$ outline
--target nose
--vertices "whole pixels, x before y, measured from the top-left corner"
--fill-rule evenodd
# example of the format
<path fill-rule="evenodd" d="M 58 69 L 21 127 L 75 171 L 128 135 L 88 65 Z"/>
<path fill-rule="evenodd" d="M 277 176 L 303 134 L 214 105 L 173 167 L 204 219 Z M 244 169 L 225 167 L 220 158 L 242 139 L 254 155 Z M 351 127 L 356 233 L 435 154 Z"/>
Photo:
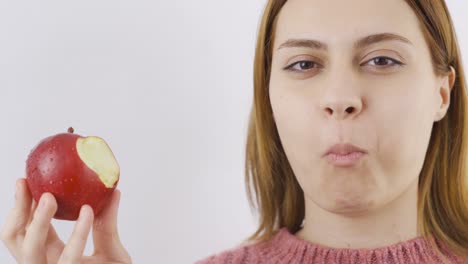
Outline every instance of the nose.
<path fill-rule="evenodd" d="M 339 78 L 344 81 L 337 81 L 336 78 L 334 82 L 331 82 L 329 86 L 325 88 L 325 93 L 321 100 L 321 110 L 327 118 L 334 118 L 338 120 L 347 119 L 353 119 L 360 114 L 363 108 L 363 101 L 362 96 L 360 90 L 350 78 L 347 83 L 343 78 Z"/>
<path fill-rule="evenodd" d="M 362 109 L 362 104 L 359 100 L 354 100 L 354 98 L 348 98 L 344 99 L 339 99 L 327 102 L 325 107 L 323 108 L 326 116 L 330 118 L 340 119 L 347 119 L 351 118 L 351 120 L 355 116 L 359 115 Z"/>

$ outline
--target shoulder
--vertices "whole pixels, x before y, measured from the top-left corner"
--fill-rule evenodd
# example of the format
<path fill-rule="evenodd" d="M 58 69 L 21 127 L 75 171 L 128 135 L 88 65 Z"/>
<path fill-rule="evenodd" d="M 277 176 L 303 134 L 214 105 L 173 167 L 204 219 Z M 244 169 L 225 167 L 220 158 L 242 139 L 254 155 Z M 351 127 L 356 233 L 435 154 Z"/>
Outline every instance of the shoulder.
<path fill-rule="evenodd" d="M 271 263 L 271 257 L 277 257 L 279 248 L 281 250 L 282 245 L 288 241 L 288 232 L 285 228 L 276 233 L 271 238 L 264 240 L 247 241 L 232 248 L 213 255 L 211 255 L 194 263 L 197 264 L 248 264 L 246 263 L 264 264 Z"/>
<path fill-rule="evenodd" d="M 260 254 L 259 255 L 260 249 L 257 247 L 258 243 L 244 243 L 237 246 L 224 251 L 219 252 L 219 253 L 208 256 L 202 259 L 195 262 L 195 264 L 222 264 L 229 263 L 233 264 L 244 263 L 258 263 Z"/>

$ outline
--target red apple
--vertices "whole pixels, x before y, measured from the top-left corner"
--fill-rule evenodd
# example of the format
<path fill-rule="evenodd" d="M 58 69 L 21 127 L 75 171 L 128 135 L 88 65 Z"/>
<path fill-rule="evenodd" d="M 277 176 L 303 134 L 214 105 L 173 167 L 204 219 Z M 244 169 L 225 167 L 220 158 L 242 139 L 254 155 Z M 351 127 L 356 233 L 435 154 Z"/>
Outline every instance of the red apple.
<path fill-rule="evenodd" d="M 92 207 L 96 216 L 105 207 L 118 183 L 120 174 L 120 168 L 110 148 L 102 138 L 94 136 L 84 137 L 73 133 L 73 128 L 69 128 L 67 133 L 61 133 L 43 139 L 30 153 L 26 162 L 26 181 L 34 199 L 38 202 L 43 192 L 49 192 L 54 195 L 59 208 L 54 216 L 55 219 L 70 220 L 76 220 L 82 205 L 86 204 Z"/>

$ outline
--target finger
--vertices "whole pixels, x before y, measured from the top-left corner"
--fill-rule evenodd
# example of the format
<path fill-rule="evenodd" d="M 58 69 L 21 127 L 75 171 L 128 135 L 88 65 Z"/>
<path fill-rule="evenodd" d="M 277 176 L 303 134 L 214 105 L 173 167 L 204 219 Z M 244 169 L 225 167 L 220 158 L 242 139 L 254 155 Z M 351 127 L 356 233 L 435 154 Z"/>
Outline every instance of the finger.
<path fill-rule="evenodd" d="M 65 246 L 63 242 L 61 241 L 56 232 L 54 227 L 53 227 L 52 223 L 50 223 L 49 230 L 46 242 L 47 254 L 47 259 L 49 263 L 57 263 L 59 258 L 61 255 L 63 251 Z"/>
<path fill-rule="evenodd" d="M 18 237 L 21 235 L 24 236 L 25 229 L 30 213 L 30 209 L 32 200 L 31 195 L 28 190 L 24 179 L 18 179 L 16 182 L 15 205 L 13 209 L 11 210 L 3 227 L 0 235 L 1 239 L 5 244 L 11 253 L 16 257 L 18 248 L 17 250 L 16 246 L 21 243 L 17 243 L 17 239 L 22 240 L 22 237 Z"/>
<path fill-rule="evenodd" d="M 37 207 L 37 203 L 33 198 L 31 207 L 30 209 L 29 218 L 27 222 L 26 227 L 24 231 L 26 234 L 28 227 L 29 229 L 29 225 L 30 225 L 34 215 L 34 213 Z"/>
<path fill-rule="evenodd" d="M 52 224 L 51 222 L 49 225 L 49 230 L 48 235 L 46 240 L 46 244 L 48 245 L 50 244 L 54 244 L 58 242 L 63 243 L 60 239 L 55 229 Z"/>
<path fill-rule="evenodd" d="M 118 233 L 118 227 L 117 223 L 118 211 L 121 194 L 119 190 L 115 189 L 110 202 L 96 218 L 93 226 L 93 230 L 94 254 L 104 254 L 108 256 L 119 256 L 126 252 L 123 246 L 120 241 Z"/>
<path fill-rule="evenodd" d="M 22 251 L 22 256 L 23 260 L 27 263 L 46 263 L 46 256 L 45 245 L 47 238 L 50 226 L 51 220 L 55 213 L 57 209 L 57 204 L 55 199 L 53 195 L 49 193 L 44 193 L 41 197 L 38 205 L 33 215 L 33 218 L 28 228 L 24 239 Z"/>
<path fill-rule="evenodd" d="M 47 260 L 52 263 L 57 263 L 58 260 L 65 246 L 63 242 L 64 241 L 61 241 L 55 229 L 52 224 L 53 223 L 49 223 L 49 230 L 46 241 L 47 255 Z M 37 202 L 34 200 L 32 200 L 32 205 L 30 211 L 30 216 L 28 222 L 26 226 L 26 232 L 33 218 L 34 213 L 36 208 L 37 208 Z"/>
<path fill-rule="evenodd" d="M 90 230 L 93 223 L 94 214 L 91 207 L 87 205 L 85 205 L 81 208 L 79 217 L 71 236 L 68 242 L 63 251 L 58 263 L 79 263 L 83 255 Z"/>

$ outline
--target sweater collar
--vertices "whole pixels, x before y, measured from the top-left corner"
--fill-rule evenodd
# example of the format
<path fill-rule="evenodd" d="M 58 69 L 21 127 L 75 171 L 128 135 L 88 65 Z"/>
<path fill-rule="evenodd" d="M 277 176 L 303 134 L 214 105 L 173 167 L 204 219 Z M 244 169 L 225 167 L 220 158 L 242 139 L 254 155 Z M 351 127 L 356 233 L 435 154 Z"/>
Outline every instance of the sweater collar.
<path fill-rule="evenodd" d="M 277 230 L 277 232 L 267 245 L 265 255 L 272 254 L 272 258 L 286 259 L 293 255 L 300 256 L 301 261 L 311 260 L 318 261 L 312 263 L 336 263 L 334 262 L 327 262 L 327 260 L 338 261 L 338 263 L 348 263 L 347 260 L 351 263 L 426 263 L 433 263 L 430 261 L 440 261 L 435 251 L 432 247 L 427 237 L 421 236 L 405 241 L 383 247 L 368 249 L 335 248 L 322 245 L 297 237 L 293 234 L 285 227 Z M 436 240 L 437 246 L 445 253 L 439 242 Z M 448 254 L 449 258 L 452 255 Z"/>
<path fill-rule="evenodd" d="M 413 248 L 418 247 L 422 249 L 430 247 L 428 239 L 422 236 L 417 237 L 409 240 L 403 241 L 387 246 L 380 247 L 369 249 L 362 249 L 340 248 L 332 247 L 309 241 L 296 236 L 289 231 L 286 227 L 282 227 L 284 228 L 279 229 L 273 240 L 277 240 L 276 242 L 282 241 L 281 244 L 284 245 L 293 246 L 291 247 L 304 246 L 313 247 L 321 250 L 336 251 L 344 251 L 344 250 L 352 252 L 353 251 L 385 251 L 403 248 Z"/>

